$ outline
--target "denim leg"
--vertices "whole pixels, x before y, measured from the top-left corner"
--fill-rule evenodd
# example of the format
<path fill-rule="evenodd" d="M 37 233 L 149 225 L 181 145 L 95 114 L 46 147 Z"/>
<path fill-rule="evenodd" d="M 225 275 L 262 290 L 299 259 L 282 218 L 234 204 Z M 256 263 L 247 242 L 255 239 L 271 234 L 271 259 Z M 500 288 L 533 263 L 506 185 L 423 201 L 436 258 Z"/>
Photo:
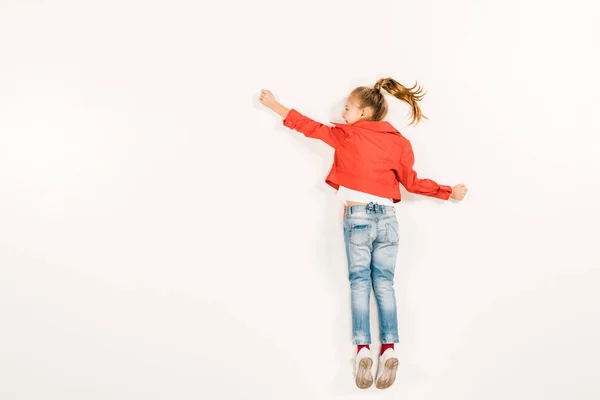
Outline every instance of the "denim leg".
<path fill-rule="evenodd" d="M 386 221 L 385 229 L 380 234 L 378 238 L 373 244 L 372 263 L 372 278 L 374 291 L 379 311 L 380 335 L 381 343 L 395 343 L 399 342 L 397 313 L 397 308 L 394 285 L 394 277 L 396 260 L 398 252 L 398 238 L 397 234 L 398 230 L 397 219 Z"/>
<path fill-rule="evenodd" d="M 345 220 L 344 227 L 347 259 L 351 292 L 352 332 L 353 344 L 371 344 L 370 325 L 370 295 L 372 282 L 371 281 L 371 250 L 372 246 L 371 233 L 371 225 L 367 222 L 361 222 Z"/>

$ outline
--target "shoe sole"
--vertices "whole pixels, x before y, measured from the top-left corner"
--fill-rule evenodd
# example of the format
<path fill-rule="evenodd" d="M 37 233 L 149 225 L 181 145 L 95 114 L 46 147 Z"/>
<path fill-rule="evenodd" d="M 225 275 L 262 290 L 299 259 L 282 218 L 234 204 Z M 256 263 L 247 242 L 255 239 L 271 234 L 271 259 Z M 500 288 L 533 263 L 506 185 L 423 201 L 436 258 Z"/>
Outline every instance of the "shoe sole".
<path fill-rule="evenodd" d="M 381 376 L 377 379 L 376 386 L 379 389 L 385 389 L 390 387 L 394 383 L 398 366 L 398 359 L 393 358 L 386 361 L 384 366 L 384 370 Z"/>
<path fill-rule="evenodd" d="M 365 358 L 359 361 L 358 370 L 356 376 L 356 384 L 360 389 L 364 389 L 368 388 L 372 385 L 373 381 L 372 373 L 371 369 L 372 369 L 373 360 L 370 358 Z"/>

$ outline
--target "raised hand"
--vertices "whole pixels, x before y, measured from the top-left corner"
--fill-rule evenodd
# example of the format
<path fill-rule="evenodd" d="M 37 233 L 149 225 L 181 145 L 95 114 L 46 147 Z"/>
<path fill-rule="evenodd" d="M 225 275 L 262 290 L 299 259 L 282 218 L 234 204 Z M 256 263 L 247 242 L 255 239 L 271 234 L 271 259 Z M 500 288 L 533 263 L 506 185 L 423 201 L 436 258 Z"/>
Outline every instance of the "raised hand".
<path fill-rule="evenodd" d="M 270 91 L 264 89 L 261 91 L 260 102 L 268 108 L 272 109 L 278 104 L 273 95 Z"/>

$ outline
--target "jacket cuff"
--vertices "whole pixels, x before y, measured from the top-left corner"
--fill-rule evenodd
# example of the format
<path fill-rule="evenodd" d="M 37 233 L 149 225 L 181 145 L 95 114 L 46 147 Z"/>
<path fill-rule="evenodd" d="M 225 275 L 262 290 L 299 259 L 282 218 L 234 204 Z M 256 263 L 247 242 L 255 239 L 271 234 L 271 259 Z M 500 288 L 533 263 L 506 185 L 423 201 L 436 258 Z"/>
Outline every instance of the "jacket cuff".
<path fill-rule="evenodd" d="M 449 199 L 452 192 L 452 187 L 447 185 L 440 185 L 440 188 L 436 197 L 440 199 L 447 200 Z"/>
<path fill-rule="evenodd" d="M 298 118 L 302 116 L 298 111 L 292 108 L 288 113 L 284 120 L 283 121 L 284 126 L 285 126 L 291 129 L 294 129 Z"/>

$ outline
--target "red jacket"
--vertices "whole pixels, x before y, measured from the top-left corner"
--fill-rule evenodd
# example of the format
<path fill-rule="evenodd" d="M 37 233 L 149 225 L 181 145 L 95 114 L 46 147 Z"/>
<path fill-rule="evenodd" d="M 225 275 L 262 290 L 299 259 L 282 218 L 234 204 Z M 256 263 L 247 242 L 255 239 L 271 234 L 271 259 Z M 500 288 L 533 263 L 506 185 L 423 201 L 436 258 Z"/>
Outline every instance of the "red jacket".
<path fill-rule="evenodd" d="M 369 121 L 361 120 L 351 125 L 331 122 L 335 127 L 326 126 L 303 115 L 292 108 L 283 121 L 283 125 L 302 133 L 307 137 L 323 140 L 335 149 L 333 164 L 325 182 L 337 190 L 340 185 L 356 190 L 392 199 L 393 203 L 401 202 L 399 182 L 410 192 L 440 199 L 448 200 L 452 191 L 452 186 L 440 185 L 431 179 L 420 179 L 413 169 L 414 155 L 410 142 L 387 121 Z"/>

